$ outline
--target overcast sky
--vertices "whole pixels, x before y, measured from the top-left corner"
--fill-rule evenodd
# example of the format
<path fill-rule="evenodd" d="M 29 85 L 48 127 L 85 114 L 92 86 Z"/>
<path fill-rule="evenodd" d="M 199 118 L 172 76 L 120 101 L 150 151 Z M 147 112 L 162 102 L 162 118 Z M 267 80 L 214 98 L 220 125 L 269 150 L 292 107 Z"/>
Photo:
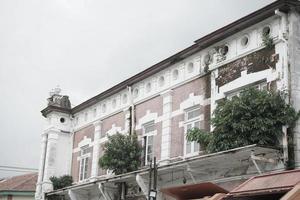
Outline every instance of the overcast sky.
<path fill-rule="evenodd" d="M 51 89 L 58 85 L 62 88 L 62 93 L 70 96 L 72 105 L 76 105 L 121 81 L 175 53 L 192 44 L 195 40 L 268 4 L 273 0 L 147 0 L 50 0 L 46 1 L 36 0 L 0 0 L 0 89 L 1 93 L 0 110 L 0 166 L 5 165 L 23 167 L 38 168 L 40 149 L 40 136 L 43 129 L 43 118 L 40 112 L 46 105 L 46 100 Z M 18 174 L 17 173 L 0 171 L 0 177 Z"/>

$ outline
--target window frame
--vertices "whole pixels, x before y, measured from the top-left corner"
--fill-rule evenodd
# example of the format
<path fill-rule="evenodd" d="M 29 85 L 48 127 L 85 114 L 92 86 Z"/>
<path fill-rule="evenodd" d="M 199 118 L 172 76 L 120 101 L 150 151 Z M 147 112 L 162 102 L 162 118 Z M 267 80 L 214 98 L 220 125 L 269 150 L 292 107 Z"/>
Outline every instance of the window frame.
<path fill-rule="evenodd" d="M 187 141 L 186 136 L 187 136 L 188 126 L 191 125 L 191 128 L 194 128 L 196 123 L 199 123 L 198 128 L 201 128 L 201 116 L 201 112 L 200 105 L 196 105 L 185 110 L 184 119 L 185 117 L 184 124 L 184 156 L 187 157 L 198 155 L 201 153 L 201 149 L 200 144 L 194 141 L 192 142 Z M 189 113 L 197 111 L 198 109 L 199 111 L 199 115 L 189 118 Z M 190 148 L 190 152 L 187 152 L 187 146 L 190 142 L 191 147 Z"/>
<path fill-rule="evenodd" d="M 79 164 L 79 179 L 77 180 L 82 181 L 83 181 L 87 179 L 88 179 L 88 174 L 89 162 L 90 152 L 88 152 L 89 148 L 90 148 L 89 145 L 85 145 L 81 147 L 80 146 Z"/>
<path fill-rule="evenodd" d="M 234 97 L 236 96 L 240 96 L 241 92 L 246 88 L 255 88 L 261 91 L 264 90 L 265 90 L 269 91 L 269 87 L 267 82 L 266 81 L 262 81 L 254 84 L 248 85 L 247 85 L 239 89 L 233 91 L 227 92 L 226 93 L 225 97 L 230 100 Z"/>
<path fill-rule="evenodd" d="M 144 161 L 145 165 L 148 165 L 150 161 L 150 159 L 148 162 L 148 158 L 149 142 L 149 138 L 152 137 L 152 161 L 154 157 L 154 141 L 155 137 L 154 137 L 157 133 L 154 121 L 150 121 L 150 122 L 143 124 L 143 140 L 144 150 Z M 154 127 L 152 131 L 146 132 L 147 127 L 150 127 L 148 126 L 152 126 Z"/>

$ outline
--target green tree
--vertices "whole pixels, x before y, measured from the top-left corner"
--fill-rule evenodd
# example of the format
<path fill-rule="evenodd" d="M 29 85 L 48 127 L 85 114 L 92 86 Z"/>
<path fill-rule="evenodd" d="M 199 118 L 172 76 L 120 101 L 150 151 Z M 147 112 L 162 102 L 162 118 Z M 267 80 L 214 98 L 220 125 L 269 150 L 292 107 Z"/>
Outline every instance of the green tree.
<path fill-rule="evenodd" d="M 207 147 L 207 152 L 216 152 L 230 149 L 252 144 L 256 144 L 266 146 L 278 146 L 280 136 L 282 136 L 282 126 L 284 125 L 293 126 L 299 115 L 295 110 L 295 109 L 285 102 L 283 94 L 276 92 L 260 91 L 251 87 L 241 92 L 240 96 L 236 96 L 231 99 L 225 99 L 217 104 L 211 123 L 214 128 L 211 137 L 207 136 L 208 133 L 202 130 L 189 131 L 186 138 L 191 141 L 205 142 Z"/>
<path fill-rule="evenodd" d="M 108 142 L 104 146 L 104 154 L 99 160 L 99 166 L 104 169 L 112 170 L 116 174 L 120 174 L 129 172 L 137 170 L 141 163 L 141 156 L 142 148 L 138 142 L 136 134 L 130 135 L 126 135 L 118 133 L 108 137 Z"/>

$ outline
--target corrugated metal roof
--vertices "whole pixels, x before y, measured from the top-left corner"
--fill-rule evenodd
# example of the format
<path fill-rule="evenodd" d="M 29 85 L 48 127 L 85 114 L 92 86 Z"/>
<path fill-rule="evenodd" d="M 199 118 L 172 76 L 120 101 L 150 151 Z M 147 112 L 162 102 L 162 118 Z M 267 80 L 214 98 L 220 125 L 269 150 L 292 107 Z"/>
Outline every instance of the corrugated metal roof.
<path fill-rule="evenodd" d="M 264 194 L 281 193 L 285 193 L 289 191 L 295 187 L 296 185 L 300 183 L 300 171 L 299 169 L 297 170 L 285 171 L 283 172 L 268 174 L 267 175 L 255 176 L 236 188 L 228 194 L 228 197 L 249 196 Z"/>
<path fill-rule="evenodd" d="M 29 173 L 31 174 L 19 175 L 21 176 L 16 176 L 0 181 L 0 191 L 35 191 L 38 174 L 36 173 Z"/>
<path fill-rule="evenodd" d="M 204 182 L 206 183 L 201 183 L 189 185 L 185 185 L 176 187 L 166 188 L 159 190 L 163 193 L 173 197 L 176 199 L 184 200 L 185 199 L 197 199 L 202 198 L 208 196 L 212 196 L 218 193 L 228 193 L 228 191 L 210 182 Z"/>

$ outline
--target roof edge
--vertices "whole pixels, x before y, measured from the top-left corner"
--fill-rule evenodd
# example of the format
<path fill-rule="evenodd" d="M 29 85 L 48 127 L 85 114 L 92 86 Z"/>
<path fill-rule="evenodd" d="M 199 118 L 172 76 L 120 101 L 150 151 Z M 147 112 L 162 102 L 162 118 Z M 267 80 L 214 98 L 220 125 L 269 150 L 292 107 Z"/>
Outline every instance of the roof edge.
<path fill-rule="evenodd" d="M 48 114 L 54 111 L 60 112 L 68 114 L 71 114 L 72 109 L 69 109 L 56 106 L 50 105 L 49 104 L 46 108 L 41 111 L 42 115 L 45 117 L 47 117 Z"/>
<path fill-rule="evenodd" d="M 239 19 L 199 39 L 193 42 L 196 43 L 171 56 L 161 61 L 125 80 L 121 82 L 99 94 L 85 101 L 71 109 L 71 113 L 74 114 L 79 112 L 90 106 L 95 104 L 101 100 L 106 98 L 124 89 L 128 86 L 130 86 L 137 82 L 146 78 L 182 60 L 198 51 L 203 49 L 228 37 L 233 34 L 237 33 L 241 30 L 251 26 L 271 16 L 275 15 L 274 11 L 277 9 L 287 12 L 291 6 L 295 6 L 300 10 L 300 2 L 296 0 L 278 0 Z"/>

